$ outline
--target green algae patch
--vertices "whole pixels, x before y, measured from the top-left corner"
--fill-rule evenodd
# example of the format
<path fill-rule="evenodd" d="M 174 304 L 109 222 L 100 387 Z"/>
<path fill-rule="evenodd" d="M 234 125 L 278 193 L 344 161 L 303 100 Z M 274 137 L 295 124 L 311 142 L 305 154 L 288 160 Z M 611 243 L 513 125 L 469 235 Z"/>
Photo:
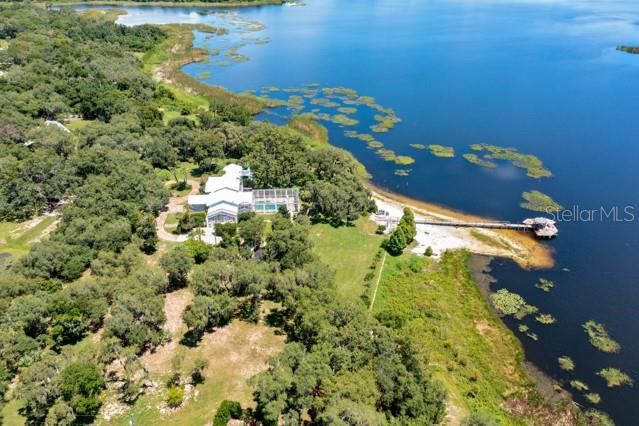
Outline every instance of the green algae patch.
<path fill-rule="evenodd" d="M 423 150 L 426 149 L 426 146 L 422 144 L 409 144 L 409 146 L 415 149 Z"/>
<path fill-rule="evenodd" d="M 497 166 L 494 162 L 486 160 L 481 158 L 477 155 L 472 153 L 465 153 L 467 154 L 463 154 L 463 158 L 465 159 L 472 164 L 473 164 L 486 168 L 496 168 Z"/>
<path fill-rule="evenodd" d="M 537 190 L 522 193 L 522 197 L 525 201 L 520 204 L 520 208 L 521 207 L 528 210 L 540 212 L 551 213 L 560 211 L 564 208 L 549 196 Z"/>
<path fill-rule="evenodd" d="M 610 338 L 603 324 L 590 320 L 583 324 L 582 327 L 588 336 L 591 344 L 593 346 L 602 352 L 613 353 L 619 352 L 621 348 L 618 342 Z"/>
<path fill-rule="evenodd" d="M 345 114 L 353 114 L 358 112 L 357 108 L 351 107 L 339 107 L 338 110 L 338 112 Z"/>
<path fill-rule="evenodd" d="M 626 385 L 631 386 L 633 385 L 633 381 L 627 374 L 616 368 L 606 368 L 599 371 L 597 375 L 605 379 L 608 387 L 614 387 Z"/>
<path fill-rule="evenodd" d="M 545 292 L 549 292 L 553 289 L 555 285 L 553 281 L 547 279 L 541 278 L 540 278 L 538 282 L 535 285 L 536 288 L 540 289 Z"/>
<path fill-rule="evenodd" d="M 570 357 L 566 356 L 562 356 L 557 359 L 560 369 L 564 370 L 565 371 L 573 371 L 575 368 L 575 364 L 573 360 Z"/>
<path fill-rule="evenodd" d="M 344 114 L 335 114 L 331 119 L 332 122 L 339 125 L 348 126 L 354 126 L 360 123 L 359 122 L 359 121 L 355 119 L 351 118 Z"/>
<path fill-rule="evenodd" d="M 531 154 L 520 153 L 517 149 L 486 144 L 474 144 L 470 147 L 475 151 L 485 151 L 488 153 L 484 155 L 484 159 L 489 160 L 498 160 L 509 161 L 516 167 L 525 169 L 527 176 L 536 179 L 553 176 L 549 169 L 544 168 L 542 161 L 537 157 Z"/>
<path fill-rule="evenodd" d="M 448 158 L 452 158 L 455 156 L 455 152 L 453 147 L 449 147 L 441 145 L 433 144 L 432 145 L 428 145 L 428 148 L 431 154 L 437 157 Z"/>

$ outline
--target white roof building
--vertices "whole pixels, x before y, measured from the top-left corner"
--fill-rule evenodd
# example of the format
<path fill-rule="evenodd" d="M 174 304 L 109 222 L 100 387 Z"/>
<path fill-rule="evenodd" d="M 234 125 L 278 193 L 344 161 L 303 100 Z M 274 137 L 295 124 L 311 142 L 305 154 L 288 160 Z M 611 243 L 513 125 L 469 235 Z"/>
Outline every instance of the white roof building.
<path fill-rule="evenodd" d="M 299 195 L 297 189 L 281 189 L 245 191 L 243 185 L 242 177 L 251 177 L 250 169 L 246 170 L 236 164 L 229 164 L 223 168 L 223 176 L 209 177 L 205 185 L 205 194 L 188 196 L 188 203 L 194 211 L 207 211 L 206 228 L 214 227 L 216 223 L 237 222 L 239 213 L 250 211 L 255 211 L 259 213 L 275 213 L 279 207 L 286 206 L 293 215 L 299 211 Z"/>

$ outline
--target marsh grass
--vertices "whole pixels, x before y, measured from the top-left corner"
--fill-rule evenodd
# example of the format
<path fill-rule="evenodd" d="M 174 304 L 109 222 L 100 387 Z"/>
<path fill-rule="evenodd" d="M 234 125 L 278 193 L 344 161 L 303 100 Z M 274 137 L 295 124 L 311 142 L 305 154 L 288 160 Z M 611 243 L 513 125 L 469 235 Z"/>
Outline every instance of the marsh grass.
<path fill-rule="evenodd" d="M 540 289 L 545 292 L 549 292 L 553 289 L 555 285 L 553 281 L 547 279 L 541 278 L 540 278 L 538 282 L 535 285 L 536 288 Z"/>
<path fill-rule="evenodd" d="M 610 338 L 603 324 L 590 320 L 583 324 L 582 327 L 588 336 L 590 342 L 594 347 L 603 352 L 612 353 L 620 352 L 621 347 L 618 342 Z"/>
<path fill-rule="evenodd" d="M 588 391 L 589 389 L 588 385 L 578 380 L 571 380 L 570 382 L 570 386 L 574 389 L 583 392 Z"/>
<path fill-rule="evenodd" d="M 520 204 L 520 207 L 528 210 L 548 213 L 561 211 L 563 207 L 549 196 L 537 190 L 522 193 L 522 197 L 525 201 Z"/>
<path fill-rule="evenodd" d="M 565 371 L 573 371 L 575 368 L 575 364 L 573 360 L 570 357 L 566 356 L 562 356 L 557 359 L 560 369 L 564 370 Z"/>
<path fill-rule="evenodd" d="M 597 375 L 605 379 L 608 387 L 613 387 L 626 385 L 633 386 L 633 381 L 627 374 L 616 368 L 606 368 L 599 371 Z"/>
<path fill-rule="evenodd" d="M 600 403 L 601 402 L 601 398 L 599 394 L 597 393 L 587 393 L 585 396 L 585 397 L 590 403 L 595 404 L 595 405 Z"/>
<path fill-rule="evenodd" d="M 463 154 L 463 158 L 465 159 L 472 164 L 473 164 L 486 168 L 496 168 L 497 166 L 494 162 L 483 159 L 478 156 L 478 155 L 470 153 L 465 153 L 467 154 Z"/>
<path fill-rule="evenodd" d="M 431 154 L 437 157 L 447 158 L 451 158 L 455 157 L 455 152 L 453 147 L 449 147 L 436 144 L 431 144 L 433 145 L 428 145 L 428 148 Z"/>
<path fill-rule="evenodd" d="M 544 168 L 542 161 L 537 157 L 531 154 L 524 154 L 519 152 L 514 148 L 485 144 L 471 144 L 471 149 L 478 152 L 485 151 L 488 153 L 483 156 L 485 160 L 500 160 L 509 161 L 516 167 L 525 169 L 527 176 L 536 179 L 553 176 L 549 169 Z"/>
<path fill-rule="evenodd" d="M 556 319 L 550 314 L 541 313 L 536 316 L 535 319 L 538 322 L 545 325 L 551 325 L 556 323 Z"/>
<path fill-rule="evenodd" d="M 354 126 L 360 123 L 359 122 L 359 121 L 355 119 L 351 118 L 344 114 L 337 114 L 333 116 L 332 115 L 331 121 L 336 124 L 344 126 Z"/>
<path fill-rule="evenodd" d="M 448 251 L 442 255 L 441 261 L 409 254 L 387 258 L 373 311 L 375 316 L 391 324 L 401 338 L 415 348 L 419 360 L 428 366 L 434 377 L 441 382 L 448 392 L 451 405 L 461 410 L 461 419 L 471 411 L 481 410 L 496 418 L 498 423 L 504 425 L 522 425 L 509 411 L 506 402 L 510 396 L 528 389 L 530 382 L 521 369 L 519 362 L 524 356 L 517 339 L 490 309 L 471 276 L 466 264 L 469 254 L 458 251 Z"/>

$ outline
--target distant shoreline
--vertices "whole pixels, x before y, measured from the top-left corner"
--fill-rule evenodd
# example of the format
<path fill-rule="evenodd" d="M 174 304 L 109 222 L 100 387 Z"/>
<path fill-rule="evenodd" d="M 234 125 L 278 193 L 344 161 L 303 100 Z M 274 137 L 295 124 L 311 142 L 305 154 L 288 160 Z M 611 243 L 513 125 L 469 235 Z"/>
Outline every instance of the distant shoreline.
<path fill-rule="evenodd" d="M 211 8 L 224 8 L 245 7 L 269 5 L 282 5 L 286 2 L 282 0 L 266 0 L 244 1 L 218 2 L 206 2 L 194 1 L 180 2 L 158 1 L 140 2 L 127 0 L 123 1 L 113 0 L 93 0 L 89 1 L 60 1 L 46 2 L 47 6 L 55 6 L 64 7 L 81 6 L 85 5 L 90 6 L 111 6 L 134 7 L 170 7 L 181 8 L 188 7 Z"/>

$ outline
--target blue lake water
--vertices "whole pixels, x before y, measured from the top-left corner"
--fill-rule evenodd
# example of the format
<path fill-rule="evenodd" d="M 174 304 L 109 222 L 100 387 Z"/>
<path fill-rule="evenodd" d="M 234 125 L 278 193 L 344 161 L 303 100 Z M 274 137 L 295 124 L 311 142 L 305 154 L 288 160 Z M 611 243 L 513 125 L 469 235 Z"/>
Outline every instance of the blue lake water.
<path fill-rule="evenodd" d="M 639 386 L 608 389 L 596 372 L 605 367 L 618 367 L 639 381 L 639 275 L 637 271 L 639 231 L 639 56 L 615 51 L 617 44 L 639 44 L 639 1 L 522 0 L 429 0 L 312 0 L 304 7 L 261 7 L 234 9 L 221 13 L 190 8 L 127 8 L 130 14 L 119 19 L 123 24 L 188 22 L 221 23 L 238 18 L 264 23 L 265 30 L 250 32 L 244 24 L 230 25 L 238 31 L 221 38 L 196 33 L 196 45 L 215 49 L 246 44 L 237 51 L 250 59 L 240 63 L 212 55 L 210 63 L 190 64 L 183 71 L 206 82 L 238 91 L 274 86 L 296 89 L 317 81 L 323 87 L 349 87 L 394 111 L 401 120 L 391 132 L 373 135 L 399 155 L 410 155 L 417 161 L 409 166 L 397 166 L 384 160 L 361 141 L 343 136 L 345 129 L 329 122 L 331 142 L 352 152 L 367 167 L 375 184 L 411 197 L 486 216 L 517 221 L 534 214 L 519 207 L 522 192 L 538 188 L 568 208 L 591 209 L 629 207 L 636 218 L 624 223 L 609 219 L 559 223 L 560 237 L 550 243 L 556 252 L 557 267 L 546 271 L 523 271 L 505 260 L 493 261 L 494 289 L 505 287 L 524 296 L 528 302 L 557 317 L 558 323 L 546 327 L 529 318 L 524 321 L 540 337 L 537 343 L 516 332 L 518 322 L 507 320 L 525 347 L 527 359 L 554 378 L 566 382 L 576 377 L 602 396 L 600 407 L 619 423 L 630 425 L 639 423 Z M 555 176 L 540 180 L 531 179 L 521 170 L 505 164 L 491 170 L 472 165 L 461 157 L 470 144 L 482 142 L 511 147 L 539 156 Z M 580 325 L 590 319 L 603 323 L 622 348 L 618 354 L 603 354 L 591 346 Z M 408 144 L 439 144 L 456 147 L 455 159 L 442 159 L 412 148 Z M 574 374 L 559 371 L 556 358 L 566 354 L 577 362 Z M 540 276 L 553 280 L 557 285 L 548 295 L 533 286 Z M 396 168 L 412 169 L 407 177 L 394 175 Z M 356 116 L 363 123 L 370 118 L 360 111 Z M 575 391 L 576 400 L 588 406 L 582 395 Z"/>

